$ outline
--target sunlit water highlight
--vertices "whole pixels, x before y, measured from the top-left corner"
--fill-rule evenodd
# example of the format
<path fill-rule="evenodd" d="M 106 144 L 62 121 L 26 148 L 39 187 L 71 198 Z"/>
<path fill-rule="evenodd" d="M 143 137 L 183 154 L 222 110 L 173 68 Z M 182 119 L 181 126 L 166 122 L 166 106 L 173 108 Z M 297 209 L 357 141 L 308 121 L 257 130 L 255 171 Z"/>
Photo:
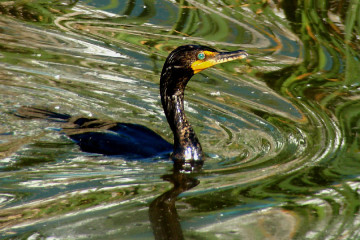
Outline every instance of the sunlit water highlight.
<path fill-rule="evenodd" d="M 311 13 L 324 7 L 306 3 L 298 8 L 304 21 L 296 22 L 300 16 L 291 17 L 295 8 L 280 7 L 269 1 L 269 5 L 257 3 L 248 4 L 237 1 L 183 1 L 179 2 L 163 1 L 113 1 L 108 5 L 100 1 L 85 1 L 71 5 L 51 6 L 55 24 L 35 23 L 30 19 L 6 14 L 0 17 L 1 38 L 0 87 L 0 166 L 1 170 L 0 205 L 2 209 L 0 215 L 1 233 L 3 238 L 36 239 L 48 238 L 67 239 L 150 239 L 154 237 L 149 218 L 149 205 L 172 187 L 160 177 L 171 174 L 172 162 L 167 159 L 144 159 L 133 161 L 81 152 L 73 142 L 60 132 L 60 123 L 17 118 L 14 114 L 20 106 L 39 106 L 51 108 L 58 112 L 145 125 L 171 142 L 172 136 L 161 108 L 158 88 L 160 71 L 167 54 L 176 46 L 195 43 L 207 45 L 223 50 L 246 49 L 251 56 L 248 62 L 231 62 L 203 72 L 193 77 L 187 88 L 185 105 L 187 114 L 199 137 L 207 156 L 202 172 L 192 176 L 201 181 L 197 186 L 177 188 L 174 200 L 185 239 L 359 239 L 359 179 L 360 79 L 355 66 L 359 66 L 358 39 L 350 38 L 353 44 L 347 45 L 339 32 L 344 31 L 343 35 L 349 34 L 344 21 L 333 8 L 326 10 L 330 18 Z M 338 38 L 329 38 L 329 32 Z"/>

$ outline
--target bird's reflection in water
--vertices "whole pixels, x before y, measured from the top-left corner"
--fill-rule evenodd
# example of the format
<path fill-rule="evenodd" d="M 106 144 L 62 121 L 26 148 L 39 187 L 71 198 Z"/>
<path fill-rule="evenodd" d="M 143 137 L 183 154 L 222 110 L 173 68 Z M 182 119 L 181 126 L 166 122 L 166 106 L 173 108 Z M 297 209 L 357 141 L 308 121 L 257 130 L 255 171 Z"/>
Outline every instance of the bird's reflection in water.
<path fill-rule="evenodd" d="M 165 181 L 169 181 L 174 185 L 172 189 L 164 193 L 158 197 L 150 204 L 149 211 L 149 216 L 155 238 L 157 240 L 176 239 L 184 239 L 178 214 L 176 208 L 175 203 L 177 199 L 178 195 L 198 185 L 200 181 L 192 176 L 191 174 L 182 172 L 177 169 L 176 168 L 172 174 L 165 175 L 161 177 Z"/>

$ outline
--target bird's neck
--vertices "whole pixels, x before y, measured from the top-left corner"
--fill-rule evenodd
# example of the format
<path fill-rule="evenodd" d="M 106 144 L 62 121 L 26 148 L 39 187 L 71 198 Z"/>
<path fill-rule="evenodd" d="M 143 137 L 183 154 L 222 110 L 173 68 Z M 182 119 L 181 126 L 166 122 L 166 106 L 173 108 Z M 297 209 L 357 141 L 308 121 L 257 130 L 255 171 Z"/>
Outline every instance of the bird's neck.
<path fill-rule="evenodd" d="M 176 79 L 176 81 L 169 76 L 162 76 L 160 85 L 161 99 L 164 110 L 167 120 L 174 135 L 174 150 L 172 156 L 173 160 L 180 160 L 191 161 L 189 160 L 199 161 L 203 160 L 203 155 L 201 146 L 199 141 L 192 127 L 186 117 L 184 110 L 184 92 L 187 81 L 188 82 L 192 75 L 181 74 L 183 79 Z M 185 84 L 178 84 L 183 83 Z"/>

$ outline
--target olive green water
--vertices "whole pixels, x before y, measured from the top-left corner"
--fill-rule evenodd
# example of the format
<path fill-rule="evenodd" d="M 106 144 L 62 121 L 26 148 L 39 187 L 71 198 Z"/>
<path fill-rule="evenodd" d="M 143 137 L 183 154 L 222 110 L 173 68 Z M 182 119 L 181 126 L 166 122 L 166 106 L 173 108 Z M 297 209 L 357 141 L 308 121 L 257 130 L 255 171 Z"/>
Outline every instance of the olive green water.
<path fill-rule="evenodd" d="M 47 1 L 0 1 L 0 184 L 0 234 L 3 239 L 154 239 L 168 230 L 175 239 L 360 239 L 360 37 L 360 2 L 356 0 L 340 1 L 290 0 L 281 4 L 276 1 L 257 1 L 227 0 L 212 1 L 178 0 Z M 222 50 L 245 49 L 250 55 L 247 61 L 230 62 L 197 74 L 189 83 L 186 94 L 186 110 L 207 155 L 203 170 L 194 174 L 172 174 L 172 162 L 167 159 L 144 159 L 133 161 L 81 152 L 76 144 L 60 133 L 60 123 L 19 119 L 14 114 L 19 106 L 43 106 L 59 112 L 141 124 L 151 128 L 171 142 L 172 136 L 161 108 L 158 86 L 162 65 L 168 53 L 177 46 L 186 44 L 203 44 Z M 169 181 L 177 182 L 175 189 Z"/>

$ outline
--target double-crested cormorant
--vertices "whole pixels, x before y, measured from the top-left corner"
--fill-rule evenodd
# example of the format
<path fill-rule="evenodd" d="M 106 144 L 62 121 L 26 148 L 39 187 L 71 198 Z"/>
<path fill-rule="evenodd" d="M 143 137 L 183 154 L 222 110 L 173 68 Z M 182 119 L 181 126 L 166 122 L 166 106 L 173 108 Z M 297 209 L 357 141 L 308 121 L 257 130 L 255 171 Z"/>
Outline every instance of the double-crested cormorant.
<path fill-rule="evenodd" d="M 174 147 L 153 131 L 143 126 L 129 123 L 119 123 L 103 121 L 92 118 L 73 118 L 69 115 L 65 114 L 61 114 L 40 108 L 28 107 L 23 107 L 18 110 L 17 115 L 26 118 L 43 118 L 65 122 L 61 130 L 77 143 L 83 151 L 105 154 L 106 155 L 120 155 L 129 159 L 154 157 L 163 154 L 170 153 L 172 148 L 173 150 L 171 157 L 175 162 L 182 162 L 189 163 L 191 162 L 202 163 L 204 158 L 200 143 L 193 129 L 187 119 L 184 112 L 184 94 L 185 88 L 188 82 L 193 75 L 205 69 L 217 64 L 247 57 L 247 53 L 242 50 L 230 52 L 219 52 L 214 49 L 208 47 L 196 45 L 185 45 L 177 48 L 170 53 L 165 62 L 162 71 L 160 81 L 160 92 L 162 105 L 168 122 L 174 135 Z"/>

